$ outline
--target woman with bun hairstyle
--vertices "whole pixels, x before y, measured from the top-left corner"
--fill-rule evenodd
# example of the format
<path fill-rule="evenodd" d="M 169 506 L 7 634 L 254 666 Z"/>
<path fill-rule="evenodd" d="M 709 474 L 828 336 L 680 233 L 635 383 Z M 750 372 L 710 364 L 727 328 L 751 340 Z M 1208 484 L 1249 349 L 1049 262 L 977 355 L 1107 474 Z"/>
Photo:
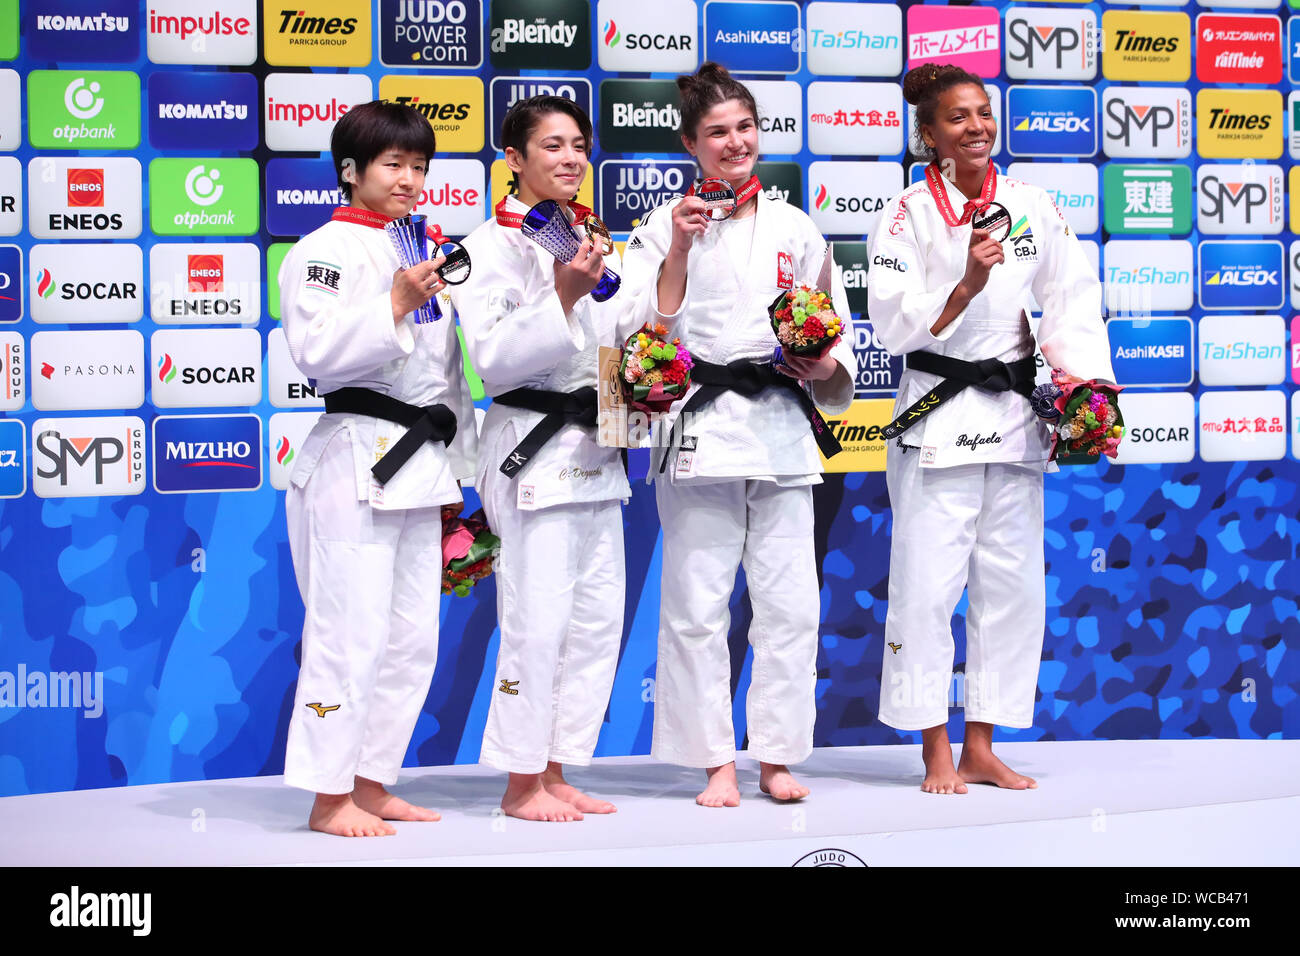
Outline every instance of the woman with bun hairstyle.
<path fill-rule="evenodd" d="M 956 66 L 927 64 L 907 72 L 903 96 L 916 107 L 917 130 L 930 160 L 925 180 L 887 202 L 871 241 L 868 306 L 875 332 L 891 354 L 908 356 L 889 430 L 887 484 L 894 518 L 879 717 L 897 729 L 922 732 L 926 793 L 965 793 L 969 782 L 1015 789 L 1035 788 L 1035 781 L 1008 768 L 992 752 L 992 726 L 1031 727 L 1045 619 L 1043 548 L 1043 472 L 1049 468 L 1050 434 L 1027 400 L 1035 379 L 1035 350 L 1041 351 L 1049 366 L 1086 379 L 1113 379 L 1097 272 L 1050 197 L 1038 187 L 998 175 L 991 158 L 998 127 L 981 80 Z M 965 734 L 959 766 L 954 766 L 946 728 L 954 646 L 949 623 L 964 588 L 968 589 Z M 1035 337 L 1027 317 L 1036 302 L 1042 316 Z"/>
<path fill-rule="evenodd" d="M 739 565 L 744 565 L 753 612 L 748 635 L 754 654 L 747 708 L 749 750 L 760 762 L 760 789 L 778 799 L 798 799 L 810 792 L 787 769 L 810 754 L 814 726 L 819 614 L 812 486 L 822 480 L 810 400 L 832 413 L 846 410 L 853 398 L 852 326 L 827 242 L 803 211 L 764 194 L 754 173 L 760 132 L 753 94 L 717 64 L 707 62 L 693 75 L 679 77 L 682 143 L 698 164 L 703 178 L 726 180 L 737 195 L 731 218 L 711 220 L 695 191 L 657 207 L 631 234 L 624 257 L 624 292 L 639 321 L 670 325 L 694 357 L 692 392 L 663 421 L 650 464 L 663 532 L 661 599 L 652 755 L 668 762 L 707 769 L 708 783 L 696 802 L 711 807 L 739 805 L 728 644 L 729 607 Z M 840 342 L 821 358 L 785 357 L 783 366 L 772 365 L 776 339 L 766 310 L 779 294 L 801 284 L 828 290 L 846 329 Z"/>

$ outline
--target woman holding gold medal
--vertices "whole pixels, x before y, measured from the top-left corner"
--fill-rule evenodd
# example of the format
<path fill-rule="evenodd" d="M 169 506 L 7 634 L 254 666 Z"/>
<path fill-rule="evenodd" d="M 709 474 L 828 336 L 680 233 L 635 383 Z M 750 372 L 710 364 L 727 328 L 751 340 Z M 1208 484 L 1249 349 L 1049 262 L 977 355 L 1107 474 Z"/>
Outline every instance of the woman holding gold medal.
<path fill-rule="evenodd" d="M 812 485 L 820 481 L 819 443 L 834 443 L 811 402 L 836 413 L 852 403 L 854 358 L 848 308 L 825 240 L 805 212 L 764 195 L 754 171 L 760 135 L 753 95 L 717 64 L 705 63 L 695 75 L 679 77 L 682 140 L 704 177 L 687 195 L 658 207 L 631 235 L 624 256 L 624 291 L 636 322 L 669 325 L 694 356 L 692 391 L 665 415 L 650 462 L 663 532 L 662 581 L 652 754 L 663 761 L 707 769 L 708 783 L 696 802 L 709 807 L 738 806 L 728 638 L 730 601 L 739 565 L 744 565 L 753 612 L 749 635 L 754 655 L 747 705 L 749 750 L 760 762 L 760 789 L 779 799 L 799 799 L 809 792 L 787 770 L 812 750 L 820 594 L 814 552 Z M 821 357 L 797 357 L 786 351 L 781 367 L 772 362 L 777 341 L 767 309 L 775 297 L 802 284 L 830 292 L 846 333 Z"/>
<path fill-rule="evenodd" d="M 901 730 L 922 730 L 926 793 L 965 793 L 969 782 L 1015 789 L 1036 788 L 1035 781 L 1008 768 L 992 753 L 992 726 L 1031 727 L 1045 619 L 1043 548 L 1043 471 L 1049 467 L 1050 431 L 1031 408 L 1036 348 L 1064 378 L 1113 379 L 1097 272 L 1049 196 L 1041 188 L 999 176 L 991 160 L 997 125 L 981 80 L 953 65 L 924 65 L 907 72 L 903 95 L 915 108 L 919 135 L 932 159 L 924 181 L 887 202 L 870 245 L 869 310 L 875 332 L 892 354 L 908 356 L 888 437 L 887 482 L 894 519 L 879 719 Z M 969 590 L 965 684 L 965 738 L 959 767 L 954 765 L 946 728 L 954 646 L 949 621 L 965 587 Z M 1035 300 L 1042 315 L 1035 341 L 1027 316 Z"/>

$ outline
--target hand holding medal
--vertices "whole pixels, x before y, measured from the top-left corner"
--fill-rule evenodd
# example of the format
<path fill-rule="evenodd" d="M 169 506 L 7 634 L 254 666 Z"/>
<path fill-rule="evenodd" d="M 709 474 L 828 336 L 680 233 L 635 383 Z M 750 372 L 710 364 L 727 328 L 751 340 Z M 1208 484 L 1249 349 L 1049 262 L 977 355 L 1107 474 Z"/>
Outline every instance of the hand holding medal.
<path fill-rule="evenodd" d="M 570 263 L 584 245 L 584 237 L 580 236 L 568 219 L 559 203 L 553 200 L 544 200 L 534 205 L 522 218 L 519 227 L 524 235 L 541 246 L 561 263 Z M 604 248 L 613 251 L 608 229 L 595 215 L 586 215 L 581 223 L 588 238 L 598 253 Z M 590 293 L 593 301 L 605 302 L 617 292 L 621 284 L 621 277 L 606 267 Z"/>
<path fill-rule="evenodd" d="M 435 244 L 434 268 L 432 274 L 436 279 L 421 292 L 427 293 L 432 289 L 435 293 L 415 310 L 417 324 L 436 321 L 443 316 L 436 300 L 437 280 L 454 285 L 464 282 L 470 276 L 471 264 L 468 253 L 462 245 L 445 238 L 438 225 L 426 226 L 427 217 L 420 215 L 410 215 L 388 222 L 384 227 L 405 271 L 429 260 L 428 240 L 432 239 Z"/>

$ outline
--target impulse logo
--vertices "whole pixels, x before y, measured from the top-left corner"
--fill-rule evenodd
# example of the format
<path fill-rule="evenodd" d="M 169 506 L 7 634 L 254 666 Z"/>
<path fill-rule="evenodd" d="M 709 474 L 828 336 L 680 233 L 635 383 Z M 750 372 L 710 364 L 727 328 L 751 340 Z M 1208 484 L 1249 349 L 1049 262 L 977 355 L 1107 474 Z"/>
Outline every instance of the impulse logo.
<path fill-rule="evenodd" d="M 1199 251 L 1200 301 L 1204 309 L 1274 309 L 1283 306 L 1283 286 L 1281 277 L 1284 266 L 1282 244 L 1276 241 L 1247 242 L 1210 240 L 1200 243 Z"/>
<path fill-rule="evenodd" d="M 330 135 L 335 124 L 354 105 L 373 100 L 373 86 L 369 77 L 359 74 L 313 74 L 273 73 L 266 76 L 264 113 L 267 147 L 277 151 L 316 151 L 329 149 Z"/>
<path fill-rule="evenodd" d="M 260 487 L 262 478 L 261 447 L 261 421 L 257 415 L 201 415 L 197 416 L 158 416 L 153 423 L 154 486 L 159 493 L 239 491 L 250 491 Z"/>
<path fill-rule="evenodd" d="M 1008 149 L 1014 155 L 1047 155 L 1087 157 L 1096 154 L 1097 140 L 1095 121 L 1097 105 L 1095 90 L 1083 87 L 1012 86 L 1008 91 L 1008 112 L 1011 118 L 1011 127 L 1008 137 Z"/>
<path fill-rule="evenodd" d="M 257 31 L 254 25 L 257 9 L 256 0 L 152 0 L 148 5 L 148 27 L 147 48 L 150 61 L 163 64 L 250 65 L 256 60 Z"/>

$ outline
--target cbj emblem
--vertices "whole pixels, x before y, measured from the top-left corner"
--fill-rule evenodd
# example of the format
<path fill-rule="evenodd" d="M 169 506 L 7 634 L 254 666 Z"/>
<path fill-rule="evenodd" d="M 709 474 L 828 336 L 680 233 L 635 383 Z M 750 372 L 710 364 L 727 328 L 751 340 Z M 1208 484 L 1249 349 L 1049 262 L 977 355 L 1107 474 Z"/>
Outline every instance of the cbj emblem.
<path fill-rule="evenodd" d="M 1038 252 L 1027 216 L 1022 216 L 1014 225 L 1008 237 L 1012 245 L 1013 254 L 1016 262 L 1038 262 Z"/>

